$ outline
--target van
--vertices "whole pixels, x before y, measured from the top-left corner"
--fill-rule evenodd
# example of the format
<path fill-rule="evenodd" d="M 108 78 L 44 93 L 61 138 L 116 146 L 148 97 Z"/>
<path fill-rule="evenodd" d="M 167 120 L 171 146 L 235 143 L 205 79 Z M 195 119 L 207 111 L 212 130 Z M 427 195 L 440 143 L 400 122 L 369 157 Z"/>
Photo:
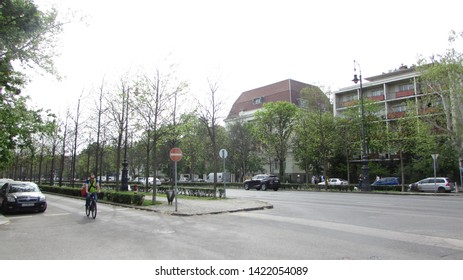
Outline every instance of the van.
<path fill-rule="evenodd" d="M 230 173 L 226 172 L 225 174 L 223 173 L 216 173 L 217 175 L 217 182 L 223 182 L 225 178 L 225 182 L 230 182 Z M 206 182 L 214 182 L 214 173 L 209 173 L 206 179 Z"/>

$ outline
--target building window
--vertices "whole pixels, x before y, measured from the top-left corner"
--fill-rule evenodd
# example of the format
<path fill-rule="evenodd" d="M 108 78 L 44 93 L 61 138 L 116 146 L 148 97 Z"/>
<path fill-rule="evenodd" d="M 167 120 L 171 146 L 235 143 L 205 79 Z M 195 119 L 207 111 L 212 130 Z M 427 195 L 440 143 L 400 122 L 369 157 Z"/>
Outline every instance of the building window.
<path fill-rule="evenodd" d="M 262 104 L 264 100 L 264 97 L 263 96 L 258 98 L 253 99 L 253 104 L 255 105 Z"/>
<path fill-rule="evenodd" d="M 407 108 L 406 105 L 407 104 L 396 104 L 398 105 L 393 105 L 391 108 L 391 112 L 405 112 Z"/>
<path fill-rule="evenodd" d="M 409 91 L 414 90 L 414 85 L 412 84 L 408 84 L 404 85 L 399 85 L 399 89 L 398 91 L 400 92 L 405 91 Z"/>
<path fill-rule="evenodd" d="M 382 89 L 378 90 L 374 90 L 368 94 L 368 97 L 372 97 L 383 96 L 384 90 Z"/>

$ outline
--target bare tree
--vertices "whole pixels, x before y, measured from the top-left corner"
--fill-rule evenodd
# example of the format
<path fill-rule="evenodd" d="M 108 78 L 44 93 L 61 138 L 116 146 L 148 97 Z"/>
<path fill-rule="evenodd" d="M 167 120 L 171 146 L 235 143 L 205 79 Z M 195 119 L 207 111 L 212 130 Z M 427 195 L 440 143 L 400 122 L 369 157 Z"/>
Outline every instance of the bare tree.
<path fill-rule="evenodd" d="M 138 115 L 141 119 L 144 127 L 147 132 L 145 144 L 146 150 L 146 164 L 144 169 L 145 173 L 145 186 L 148 186 L 148 179 L 150 175 L 150 167 L 153 166 L 155 178 L 156 177 L 159 163 L 158 148 L 163 136 L 160 132 L 160 127 L 168 117 L 168 108 L 176 107 L 177 94 L 181 92 L 186 88 L 186 83 L 178 82 L 174 75 L 174 71 L 171 69 L 164 74 L 157 68 L 153 77 L 145 74 L 137 86 L 135 102 Z M 153 204 L 156 200 L 156 185 L 153 180 Z M 170 104 L 173 100 L 174 104 Z"/>
<path fill-rule="evenodd" d="M 80 106 L 81 96 L 78 101 L 76 116 L 75 121 L 74 140 L 73 151 L 72 160 L 71 177 L 72 175 L 71 181 L 71 185 L 74 186 L 75 177 L 76 173 L 76 169 L 77 151 L 77 142 L 78 138 L 79 122 L 80 110 Z M 52 183 L 51 181 L 50 185 Z"/>
<path fill-rule="evenodd" d="M 116 157 L 115 161 L 116 165 L 116 174 L 115 179 L 116 183 L 119 187 L 119 171 L 122 163 L 121 156 L 122 150 L 124 143 L 124 135 L 128 121 L 126 121 L 127 115 L 128 115 L 126 111 L 129 107 L 125 105 L 128 103 L 126 99 L 128 97 L 130 89 L 130 83 L 127 77 L 122 77 L 119 82 L 119 86 L 112 95 L 107 97 L 108 103 L 108 108 L 109 118 L 115 129 L 110 129 L 109 131 L 114 133 L 111 136 L 116 145 Z"/>
<path fill-rule="evenodd" d="M 207 102 L 208 103 L 204 104 L 198 101 L 198 114 L 200 120 L 207 130 L 208 136 L 211 142 L 211 157 L 213 165 L 214 175 L 214 191 L 216 196 L 217 190 L 217 170 L 219 170 L 219 151 L 217 141 L 217 130 L 218 122 L 220 117 L 220 113 L 223 108 L 223 103 L 218 97 L 219 83 L 217 80 L 213 81 L 208 78 L 208 85 L 209 89 Z"/>

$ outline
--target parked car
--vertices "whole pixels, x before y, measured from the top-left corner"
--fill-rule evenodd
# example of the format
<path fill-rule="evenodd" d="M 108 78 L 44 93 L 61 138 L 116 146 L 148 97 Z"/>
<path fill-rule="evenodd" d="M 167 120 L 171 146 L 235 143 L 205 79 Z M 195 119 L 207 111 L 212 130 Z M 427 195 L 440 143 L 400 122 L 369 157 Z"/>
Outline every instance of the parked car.
<path fill-rule="evenodd" d="M 381 178 L 372 183 L 371 186 L 383 186 L 392 185 L 396 185 L 396 186 L 401 184 L 400 179 L 397 177 L 384 177 L 382 178 Z"/>
<path fill-rule="evenodd" d="M 259 175 L 255 175 L 251 180 L 248 180 L 244 181 L 243 185 L 245 190 L 250 190 L 248 189 L 254 188 L 258 190 L 262 190 L 264 191 L 268 189 L 272 189 L 275 191 L 279 190 L 280 185 L 280 181 L 278 177 L 274 175 L 260 174 Z"/>
<path fill-rule="evenodd" d="M 0 199 L 1 211 L 5 213 L 12 212 L 34 211 L 43 212 L 47 209 L 47 204 L 45 195 L 41 192 L 39 188 L 35 183 L 31 182 L 25 182 L 11 181 L 3 184 L 0 188 Z"/>
<path fill-rule="evenodd" d="M 328 183 L 328 185 L 348 185 L 348 181 L 343 179 L 337 178 L 329 178 Z M 318 185 L 325 185 L 325 184 L 324 180 L 323 182 L 318 183 Z"/>
<path fill-rule="evenodd" d="M 455 186 L 453 182 L 448 178 L 444 177 L 429 177 L 416 182 L 409 185 L 409 191 L 433 192 L 437 192 L 441 193 L 446 192 L 451 192 L 455 190 Z"/>
<path fill-rule="evenodd" d="M 160 179 L 152 177 L 148 177 L 148 183 L 149 185 L 153 185 L 154 181 L 155 179 L 156 181 L 156 185 L 159 186 L 161 185 L 161 183 Z M 137 182 L 142 185 L 145 185 L 146 181 L 146 177 L 138 177 L 134 180 Z"/>

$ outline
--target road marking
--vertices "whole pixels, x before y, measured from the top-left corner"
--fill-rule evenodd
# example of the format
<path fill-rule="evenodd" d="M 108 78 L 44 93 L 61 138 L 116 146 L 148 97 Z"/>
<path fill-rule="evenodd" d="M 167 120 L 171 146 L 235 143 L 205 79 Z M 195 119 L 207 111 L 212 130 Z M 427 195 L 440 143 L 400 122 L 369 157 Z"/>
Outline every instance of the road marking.
<path fill-rule="evenodd" d="M 245 217 L 249 217 L 266 220 L 272 220 L 277 222 L 290 223 L 339 231 L 348 232 L 348 233 L 364 235 L 380 238 L 411 243 L 414 243 L 429 246 L 433 246 L 458 250 L 463 251 L 463 240 L 451 238 L 431 236 L 426 235 L 395 231 L 384 229 L 380 229 L 368 227 L 352 225 L 340 223 L 330 222 L 315 220 L 277 216 L 265 214 L 260 214 L 248 212 L 244 213 L 234 213 L 231 215 L 237 215 Z"/>
<path fill-rule="evenodd" d="M 14 220 L 19 219 L 30 218 L 34 216 L 28 215 L 26 216 L 11 216 L 7 218 L 10 220 Z"/>
<path fill-rule="evenodd" d="M 43 215 L 49 217 L 56 216 L 61 216 L 68 215 L 71 213 L 58 213 L 54 214 L 45 214 Z"/>

